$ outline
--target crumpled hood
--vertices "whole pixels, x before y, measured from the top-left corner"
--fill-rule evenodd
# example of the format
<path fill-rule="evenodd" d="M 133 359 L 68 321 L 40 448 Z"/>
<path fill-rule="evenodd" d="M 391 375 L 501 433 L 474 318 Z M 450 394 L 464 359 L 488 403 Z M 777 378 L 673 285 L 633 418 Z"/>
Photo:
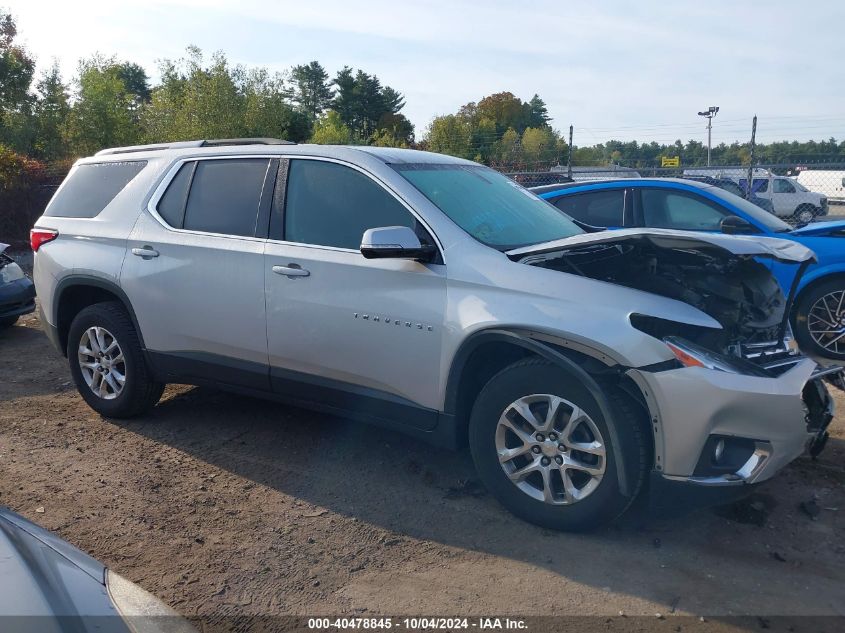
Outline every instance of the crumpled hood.
<path fill-rule="evenodd" d="M 532 256 L 594 245 L 632 244 L 648 242 L 659 248 L 678 250 L 691 250 L 707 254 L 773 258 L 779 261 L 798 264 L 807 261 L 815 261 L 815 253 L 797 242 L 777 238 L 740 236 L 665 229 L 633 228 L 582 234 L 558 240 L 510 250 L 505 254 L 515 261 L 529 260 Z"/>
<path fill-rule="evenodd" d="M 791 231 L 791 235 L 806 236 L 838 236 L 845 237 L 845 220 L 838 221 L 814 222 L 800 228 L 797 228 Z"/>

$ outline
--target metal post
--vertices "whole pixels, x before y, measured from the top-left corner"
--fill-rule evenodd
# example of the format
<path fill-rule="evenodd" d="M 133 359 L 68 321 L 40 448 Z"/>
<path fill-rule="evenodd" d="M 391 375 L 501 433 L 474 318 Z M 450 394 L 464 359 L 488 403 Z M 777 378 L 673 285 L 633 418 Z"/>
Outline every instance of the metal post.
<path fill-rule="evenodd" d="M 569 130 L 568 158 L 567 161 L 567 175 L 570 180 L 572 179 L 572 169 L 573 133 L 573 125 L 570 125 Z"/>
<path fill-rule="evenodd" d="M 750 154 L 747 181 L 746 193 L 745 195 L 746 199 L 750 199 L 752 194 L 753 182 L 753 172 L 754 158 L 755 142 L 757 122 L 757 116 L 755 113 L 752 123 L 752 130 L 750 146 Z"/>
<path fill-rule="evenodd" d="M 719 111 L 719 107 L 715 106 L 711 106 L 705 111 L 699 112 L 698 115 L 708 118 L 708 124 L 707 129 L 708 133 L 707 156 L 707 166 L 710 167 L 711 163 L 711 141 L 712 119 Z"/>

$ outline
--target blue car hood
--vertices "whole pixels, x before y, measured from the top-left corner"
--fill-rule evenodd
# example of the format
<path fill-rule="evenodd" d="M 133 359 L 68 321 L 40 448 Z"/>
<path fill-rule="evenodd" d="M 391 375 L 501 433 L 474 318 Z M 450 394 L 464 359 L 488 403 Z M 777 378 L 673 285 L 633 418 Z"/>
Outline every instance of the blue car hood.
<path fill-rule="evenodd" d="M 800 228 L 794 229 L 790 233 L 797 236 L 838 236 L 845 237 L 845 220 L 838 221 L 814 222 Z"/>

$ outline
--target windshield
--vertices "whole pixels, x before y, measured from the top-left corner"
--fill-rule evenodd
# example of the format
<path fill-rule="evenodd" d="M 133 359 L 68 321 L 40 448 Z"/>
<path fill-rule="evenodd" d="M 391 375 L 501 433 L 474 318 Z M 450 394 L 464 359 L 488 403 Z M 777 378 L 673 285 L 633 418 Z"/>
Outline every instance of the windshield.
<path fill-rule="evenodd" d="M 391 166 L 459 226 L 473 237 L 486 245 L 502 250 L 506 250 L 569 237 L 583 232 L 569 217 L 506 177 L 491 169 L 479 165 L 421 164 L 395 164 Z"/>
<path fill-rule="evenodd" d="M 791 181 L 799 191 L 806 192 L 811 191 L 802 184 L 796 180 L 792 179 L 790 179 L 790 183 Z"/>
<path fill-rule="evenodd" d="M 791 226 L 782 220 L 767 211 L 743 198 L 718 187 L 711 187 L 706 190 L 711 194 L 734 206 L 747 215 L 756 223 L 763 226 L 768 230 L 774 232 L 788 232 L 792 230 Z"/>

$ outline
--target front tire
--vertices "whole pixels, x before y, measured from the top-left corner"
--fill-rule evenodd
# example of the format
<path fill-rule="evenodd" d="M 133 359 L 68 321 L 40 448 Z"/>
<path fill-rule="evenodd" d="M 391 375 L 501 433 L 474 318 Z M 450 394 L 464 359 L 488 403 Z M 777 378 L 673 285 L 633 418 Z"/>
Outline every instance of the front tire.
<path fill-rule="evenodd" d="M 818 210 L 812 204 L 802 204 L 797 207 L 791 219 L 793 224 L 807 224 L 813 221 L 818 213 Z"/>
<path fill-rule="evenodd" d="M 801 349 L 812 354 L 840 361 L 845 360 L 845 278 L 836 278 L 816 285 L 802 294 L 797 304 L 794 322 L 794 333 Z"/>
<path fill-rule="evenodd" d="M 490 380 L 478 396 L 472 412 L 469 427 L 470 450 L 480 478 L 498 501 L 514 514 L 530 522 L 547 528 L 570 531 L 589 530 L 614 520 L 628 508 L 642 487 L 648 469 L 646 448 L 641 426 L 643 417 L 626 395 L 612 387 L 604 392 L 613 420 L 606 420 L 590 390 L 559 367 L 541 359 L 529 359 L 518 362 L 504 369 Z M 630 496 L 622 495 L 617 471 L 623 468 L 629 485 Z M 618 441 L 623 463 L 617 461 L 612 438 Z"/>
<path fill-rule="evenodd" d="M 160 399 L 164 385 L 154 381 L 146 365 L 138 335 L 125 308 L 119 302 L 105 302 L 92 305 L 81 310 L 73 320 L 68 332 L 67 355 L 72 376 L 80 394 L 90 407 L 105 417 L 126 418 L 137 416 L 151 409 Z"/>

